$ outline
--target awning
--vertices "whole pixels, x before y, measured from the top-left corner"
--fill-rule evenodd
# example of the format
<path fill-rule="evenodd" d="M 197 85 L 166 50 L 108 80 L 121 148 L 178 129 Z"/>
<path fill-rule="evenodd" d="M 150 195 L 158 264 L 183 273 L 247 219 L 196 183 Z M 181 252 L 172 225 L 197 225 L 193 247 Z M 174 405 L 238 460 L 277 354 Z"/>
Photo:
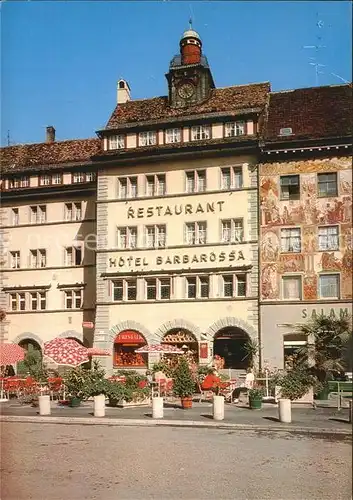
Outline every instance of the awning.
<path fill-rule="evenodd" d="M 305 345 L 308 343 L 305 341 L 284 341 L 284 346 L 296 346 Z"/>

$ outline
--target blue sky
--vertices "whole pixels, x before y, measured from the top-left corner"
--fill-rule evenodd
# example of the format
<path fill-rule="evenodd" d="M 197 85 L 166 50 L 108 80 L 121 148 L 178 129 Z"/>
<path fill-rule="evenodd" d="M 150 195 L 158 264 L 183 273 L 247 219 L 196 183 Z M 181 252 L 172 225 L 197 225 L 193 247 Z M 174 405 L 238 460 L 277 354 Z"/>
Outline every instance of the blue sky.
<path fill-rule="evenodd" d="M 242 2 L 232 1 L 143 1 L 137 2 L 99 1 L 16 1 L 8 0 L 1 3 L 2 78 L 1 83 L 1 144 L 7 144 L 7 134 L 9 129 L 11 143 L 43 142 L 45 135 L 45 126 L 55 125 L 58 140 L 92 137 L 107 121 L 116 103 L 116 80 L 123 77 L 130 83 L 133 98 L 145 98 L 167 94 L 166 76 L 171 57 L 179 51 L 179 41 L 192 13 L 194 27 L 202 36 L 204 53 L 208 58 L 216 85 L 220 87 L 255 82 L 270 81 L 274 91 L 315 85 L 315 68 L 309 64 L 310 58 L 315 56 L 315 50 L 303 49 L 303 45 L 315 45 L 319 34 L 322 38 L 320 44 L 327 46 L 319 51 L 317 61 L 325 65 L 319 79 L 319 85 L 339 84 L 344 82 L 330 73 L 334 73 L 347 80 L 351 80 L 351 18 L 351 3 L 347 1 Z M 323 22 L 323 28 L 316 27 L 316 13 Z"/>

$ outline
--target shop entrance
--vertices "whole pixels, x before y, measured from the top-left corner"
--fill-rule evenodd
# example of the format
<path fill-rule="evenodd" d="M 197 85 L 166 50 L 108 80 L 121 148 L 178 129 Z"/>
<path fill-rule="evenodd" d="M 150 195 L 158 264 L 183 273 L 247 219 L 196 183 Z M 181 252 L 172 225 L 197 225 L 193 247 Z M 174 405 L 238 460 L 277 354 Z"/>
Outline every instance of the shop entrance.
<path fill-rule="evenodd" d="M 134 330 L 126 330 L 119 333 L 114 340 L 114 355 L 113 364 L 115 368 L 142 368 L 147 367 L 148 361 L 148 354 L 143 354 L 135 353 L 135 350 L 147 344 L 146 340 L 142 334 Z"/>
<path fill-rule="evenodd" d="M 226 327 L 217 332 L 214 338 L 214 354 L 224 358 L 225 361 L 224 368 L 239 369 L 249 369 L 250 361 L 246 356 L 245 343 L 250 340 L 248 334 L 240 328 L 236 327 Z"/>
<path fill-rule="evenodd" d="M 175 329 L 169 330 L 163 338 L 161 344 L 167 344 L 172 345 L 182 349 L 192 357 L 197 364 L 199 358 L 198 351 L 198 342 L 196 338 L 190 331 L 182 329 L 176 328 Z"/>

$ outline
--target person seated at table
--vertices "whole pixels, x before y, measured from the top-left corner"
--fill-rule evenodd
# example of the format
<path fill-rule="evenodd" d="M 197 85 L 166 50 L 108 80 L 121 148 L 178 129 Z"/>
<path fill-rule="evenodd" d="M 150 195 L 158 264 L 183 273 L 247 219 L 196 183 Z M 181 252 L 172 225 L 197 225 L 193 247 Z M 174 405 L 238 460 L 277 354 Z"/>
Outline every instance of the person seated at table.
<path fill-rule="evenodd" d="M 210 390 L 212 389 L 219 384 L 220 384 L 221 380 L 219 376 L 217 371 L 214 369 L 211 374 L 206 375 L 201 385 L 201 389 L 204 390 Z"/>

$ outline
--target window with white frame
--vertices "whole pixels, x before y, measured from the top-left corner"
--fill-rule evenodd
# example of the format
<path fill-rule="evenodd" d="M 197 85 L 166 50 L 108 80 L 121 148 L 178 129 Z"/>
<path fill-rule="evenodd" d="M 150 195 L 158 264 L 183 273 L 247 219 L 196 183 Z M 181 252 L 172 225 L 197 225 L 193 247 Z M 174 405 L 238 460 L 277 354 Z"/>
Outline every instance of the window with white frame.
<path fill-rule="evenodd" d="M 109 137 L 108 140 L 108 146 L 109 150 L 124 149 L 125 147 L 125 136 L 121 134 L 117 135 L 114 135 Z"/>
<path fill-rule="evenodd" d="M 54 175 L 53 173 L 51 180 L 52 184 L 57 185 L 62 184 L 62 174 L 60 173 L 55 173 Z"/>
<path fill-rule="evenodd" d="M 206 191 L 206 170 L 192 170 L 194 171 L 189 171 L 185 172 L 186 178 L 186 192 L 189 193 L 198 192 L 202 192 Z"/>
<path fill-rule="evenodd" d="M 11 224 L 14 225 L 19 225 L 19 209 L 17 208 L 12 208 L 11 211 Z"/>
<path fill-rule="evenodd" d="M 120 279 L 112 281 L 112 301 L 135 301 L 137 298 L 137 279 Z"/>
<path fill-rule="evenodd" d="M 191 127 L 191 140 L 193 141 L 210 139 L 211 137 L 211 127 L 208 125 L 197 125 L 199 126 L 195 126 Z"/>
<path fill-rule="evenodd" d="M 87 173 L 86 174 L 86 182 L 93 182 L 96 178 L 96 176 L 95 172 L 89 172 Z"/>
<path fill-rule="evenodd" d="M 165 140 L 166 144 L 174 143 L 178 143 L 181 142 L 181 129 L 179 128 L 170 128 L 165 131 Z"/>
<path fill-rule="evenodd" d="M 146 195 L 149 196 L 161 196 L 166 194 L 166 178 L 165 174 L 155 174 L 153 175 L 147 175 L 146 178 Z"/>
<path fill-rule="evenodd" d="M 82 202 L 72 202 L 68 203 L 65 203 L 64 210 L 64 217 L 66 221 L 77 221 L 82 220 Z"/>
<path fill-rule="evenodd" d="M 283 300 L 301 300 L 302 296 L 302 277 L 297 275 L 298 276 L 282 276 L 282 296 Z"/>
<path fill-rule="evenodd" d="M 236 122 L 229 122 L 225 124 L 225 137 L 232 137 L 236 136 L 245 135 L 246 131 L 246 123 L 243 121 L 240 121 Z"/>
<path fill-rule="evenodd" d="M 227 219 L 221 221 L 221 230 L 222 232 L 221 239 L 223 243 L 239 242 L 243 242 L 243 219 Z"/>
<path fill-rule="evenodd" d="M 73 246 L 65 248 L 65 266 L 74 266 L 81 265 L 82 263 L 82 251 L 81 247 L 78 247 Z"/>
<path fill-rule="evenodd" d="M 289 175 L 287 176 L 280 176 L 280 196 L 281 200 L 296 200 L 300 199 L 300 175 Z"/>
<path fill-rule="evenodd" d="M 319 248 L 320 252 L 321 251 L 339 250 L 339 230 L 338 226 L 323 226 L 318 228 Z"/>
<path fill-rule="evenodd" d="M 12 189 L 19 188 L 20 186 L 20 179 L 18 178 L 11 178 L 13 179 L 9 179 L 9 188 Z"/>
<path fill-rule="evenodd" d="M 232 167 L 227 167 L 221 168 L 221 190 L 241 189 L 243 186 L 243 179 L 242 166 L 234 166 Z"/>
<path fill-rule="evenodd" d="M 10 310 L 13 311 L 24 311 L 26 308 L 26 296 L 25 292 L 19 292 L 15 293 L 11 293 L 9 294 L 10 300 Z"/>
<path fill-rule="evenodd" d="M 46 308 L 46 292 L 30 292 L 30 310 L 45 310 Z"/>
<path fill-rule="evenodd" d="M 171 278 L 145 278 L 145 296 L 146 300 L 166 300 L 170 299 L 171 293 Z"/>
<path fill-rule="evenodd" d="M 135 226 L 127 226 L 125 227 L 118 227 L 117 231 L 117 235 L 118 239 L 117 244 L 119 248 L 136 248 L 137 246 L 137 227 Z"/>
<path fill-rule="evenodd" d="M 65 308 L 66 309 L 80 309 L 82 306 L 82 302 L 83 290 L 81 289 L 74 289 L 72 290 L 64 290 Z"/>
<path fill-rule="evenodd" d="M 191 276 L 186 278 L 186 298 L 208 298 L 210 289 L 209 284 L 209 276 Z"/>
<path fill-rule="evenodd" d="M 340 278 L 339 274 L 321 274 L 319 277 L 319 298 L 330 298 L 340 299 Z"/>
<path fill-rule="evenodd" d="M 30 180 L 28 176 L 25 176 L 20 178 L 20 187 L 24 188 L 25 187 L 29 187 L 30 184 Z"/>
<path fill-rule="evenodd" d="M 35 250 L 30 250 L 30 259 L 29 266 L 32 268 L 41 268 L 46 267 L 46 250 L 44 249 L 33 249 Z"/>
<path fill-rule="evenodd" d="M 145 146 L 156 145 L 157 141 L 157 135 L 155 131 L 146 131 L 144 132 L 140 132 L 139 135 L 139 140 L 138 142 L 141 147 Z"/>
<path fill-rule="evenodd" d="M 247 278 L 246 274 L 226 274 L 221 276 L 222 282 L 222 291 L 223 297 L 245 297 L 247 294 Z"/>
<path fill-rule="evenodd" d="M 338 192 L 337 171 L 332 173 L 321 173 L 317 175 L 318 183 L 318 195 L 321 197 L 326 197 L 337 196 Z"/>
<path fill-rule="evenodd" d="M 131 177 L 122 177 L 118 178 L 118 199 L 136 198 L 138 194 L 138 178 L 135 176 Z"/>
<path fill-rule="evenodd" d="M 39 206 L 30 206 L 30 222 L 33 224 L 38 224 L 45 223 L 46 221 L 46 207 L 45 205 L 41 205 Z"/>
<path fill-rule="evenodd" d="M 19 269 L 20 267 L 20 251 L 11 251 L 10 254 L 10 268 L 15 269 Z"/>
<path fill-rule="evenodd" d="M 166 225 L 153 225 L 145 227 L 145 246 L 148 248 L 158 248 L 166 246 Z"/>
<path fill-rule="evenodd" d="M 42 186 L 50 185 L 51 183 L 51 176 L 49 175 L 43 174 L 45 175 L 41 175 L 39 179 L 39 184 Z"/>
<path fill-rule="evenodd" d="M 85 182 L 86 178 L 86 176 L 84 172 L 74 172 L 72 176 L 72 182 L 75 183 L 81 183 Z"/>
<path fill-rule="evenodd" d="M 189 245 L 206 244 L 207 238 L 207 223 L 204 221 L 200 222 L 193 222 L 185 224 L 185 243 Z"/>
<path fill-rule="evenodd" d="M 301 232 L 300 228 L 286 228 L 281 230 L 281 252 L 288 252 L 299 253 L 301 250 Z"/>

